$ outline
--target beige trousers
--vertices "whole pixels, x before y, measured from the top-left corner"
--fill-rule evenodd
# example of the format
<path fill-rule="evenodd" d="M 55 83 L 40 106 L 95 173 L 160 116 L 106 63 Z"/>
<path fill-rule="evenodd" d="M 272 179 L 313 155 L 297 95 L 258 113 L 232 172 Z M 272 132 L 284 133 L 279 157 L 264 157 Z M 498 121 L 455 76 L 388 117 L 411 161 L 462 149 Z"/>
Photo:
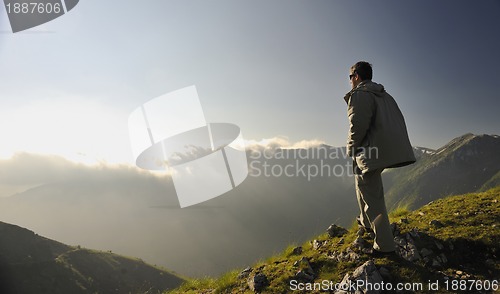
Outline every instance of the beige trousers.
<path fill-rule="evenodd" d="M 360 215 L 359 219 L 362 225 L 367 228 L 371 228 L 374 232 L 375 236 L 373 248 L 380 251 L 386 252 L 395 251 L 395 245 L 392 233 L 386 208 L 381 174 L 384 169 L 379 169 L 362 174 L 360 169 L 356 166 L 356 162 L 354 159 L 354 165 L 355 183 L 357 198 L 360 210 Z"/>

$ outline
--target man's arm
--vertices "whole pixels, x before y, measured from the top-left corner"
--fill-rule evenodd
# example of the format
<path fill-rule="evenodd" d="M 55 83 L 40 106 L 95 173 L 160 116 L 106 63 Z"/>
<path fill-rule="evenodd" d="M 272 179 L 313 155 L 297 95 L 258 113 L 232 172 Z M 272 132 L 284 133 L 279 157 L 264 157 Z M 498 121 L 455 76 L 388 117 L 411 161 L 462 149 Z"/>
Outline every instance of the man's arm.
<path fill-rule="evenodd" d="M 368 131 L 374 111 L 374 101 L 368 92 L 354 91 L 351 96 L 348 102 L 348 116 L 350 124 L 347 145 L 347 152 L 350 157 L 354 156 L 353 152 L 355 152 L 361 145 Z"/>

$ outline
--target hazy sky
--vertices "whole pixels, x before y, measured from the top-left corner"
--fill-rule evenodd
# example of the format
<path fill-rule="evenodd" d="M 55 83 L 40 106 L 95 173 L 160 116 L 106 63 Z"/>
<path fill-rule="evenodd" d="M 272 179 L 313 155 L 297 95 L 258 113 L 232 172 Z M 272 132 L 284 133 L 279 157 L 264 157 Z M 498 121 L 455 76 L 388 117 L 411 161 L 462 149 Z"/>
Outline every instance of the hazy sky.
<path fill-rule="evenodd" d="M 97 158 L 111 162 L 132 162 L 127 123 L 128 115 L 143 103 L 165 93 L 195 84 L 208 122 L 230 122 L 240 126 L 245 139 L 258 140 L 280 136 L 287 137 L 291 142 L 303 140 L 321 140 L 336 146 L 344 145 L 347 132 L 346 105 L 342 98 L 349 89 L 348 68 L 358 60 L 366 60 L 374 64 L 374 81 L 382 83 L 398 102 L 405 116 L 413 145 L 435 148 L 466 132 L 500 134 L 500 95 L 496 85 L 500 79 L 500 1 L 350 1 L 238 0 L 224 1 L 154 0 L 148 1 L 82 0 L 72 11 L 53 21 L 21 33 L 12 34 L 3 5 L 0 12 L 0 157 L 6 157 L 20 151 L 61 155 L 72 160 L 91 162 Z"/>

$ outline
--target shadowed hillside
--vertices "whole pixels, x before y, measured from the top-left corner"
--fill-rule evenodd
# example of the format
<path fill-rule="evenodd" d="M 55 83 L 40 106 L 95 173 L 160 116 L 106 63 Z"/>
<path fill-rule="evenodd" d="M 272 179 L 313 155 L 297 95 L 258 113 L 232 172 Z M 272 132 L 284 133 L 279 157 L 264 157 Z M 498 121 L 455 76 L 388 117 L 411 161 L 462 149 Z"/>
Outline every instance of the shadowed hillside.
<path fill-rule="evenodd" d="M 483 187 L 488 188 L 494 187 L 499 182 L 500 162 L 500 157 L 498 153 L 500 149 L 500 137 L 496 135 L 481 135 L 467 134 L 454 139 L 444 146 L 433 152 L 428 149 L 422 149 L 416 164 L 384 173 L 384 183 L 387 188 L 386 197 L 389 208 L 400 205 L 409 205 L 412 209 L 417 208 L 431 201 L 445 196 L 476 191 Z"/>
<path fill-rule="evenodd" d="M 171 273 L 144 263 L 142 260 L 129 258 L 106 252 L 95 251 L 66 245 L 40 236 L 29 230 L 13 225 L 0 222 L 0 294 L 18 294 L 45 293 L 49 294 L 84 293 L 155 293 L 178 286 L 183 280 Z"/>

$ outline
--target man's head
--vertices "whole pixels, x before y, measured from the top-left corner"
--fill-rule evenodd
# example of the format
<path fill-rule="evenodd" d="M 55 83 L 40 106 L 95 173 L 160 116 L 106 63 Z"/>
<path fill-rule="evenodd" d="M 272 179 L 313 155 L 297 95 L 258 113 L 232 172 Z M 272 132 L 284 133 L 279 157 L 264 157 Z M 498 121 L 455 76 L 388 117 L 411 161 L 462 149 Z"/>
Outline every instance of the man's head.
<path fill-rule="evenodd" d="M 371 80 L 373 75 L 372 66 L 370 63 L 364 61 L 360 61 L 350 67 L 350 75 L 349 73 L 350 83 L 353 90 L 356 86 L 357 86 L 363 81 L 367 80 Z"/>

